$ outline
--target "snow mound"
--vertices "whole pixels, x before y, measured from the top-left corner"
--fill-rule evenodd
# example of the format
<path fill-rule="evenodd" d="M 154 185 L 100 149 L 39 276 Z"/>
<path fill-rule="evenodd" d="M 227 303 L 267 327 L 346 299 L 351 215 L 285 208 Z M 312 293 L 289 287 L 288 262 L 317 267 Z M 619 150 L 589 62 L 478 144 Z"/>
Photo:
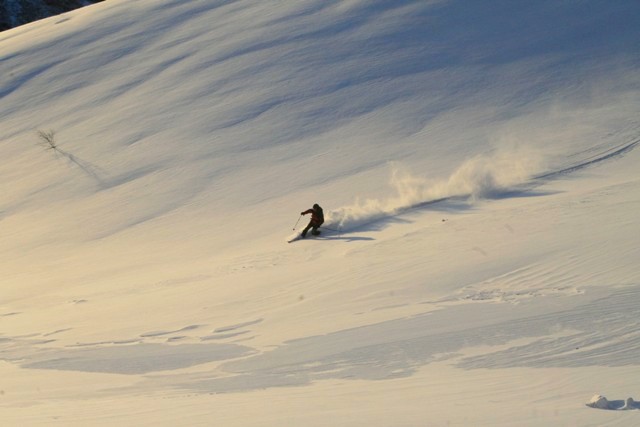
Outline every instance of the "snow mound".
<path fill-rule="evenodd" d="M 587 403 L 587 406 L 599 409 L 609 409 L 609 403 L 606 397 L 599 395 L 594 395 L 591 399 L 589 403 Z"/>
<path fill-rule="evenodd" d="M 640 408 L 640 402 L 635 402 L 632 397 L 627 398 L 626 401 L 621 400 L 617 400 L 611 401 L 602 395 L 596 394 L 591 398 L 590 402 L 586 404 L 587 406 L 598 409 L 615 410 L 629 410 L 636 409 Z"/>
<path fill-rule="evenodd" d="M 633 399 L 634 398 L 629 397 L 626 401 L 624 406 L 620 409 L 637 409 L 638 407 Z"/>

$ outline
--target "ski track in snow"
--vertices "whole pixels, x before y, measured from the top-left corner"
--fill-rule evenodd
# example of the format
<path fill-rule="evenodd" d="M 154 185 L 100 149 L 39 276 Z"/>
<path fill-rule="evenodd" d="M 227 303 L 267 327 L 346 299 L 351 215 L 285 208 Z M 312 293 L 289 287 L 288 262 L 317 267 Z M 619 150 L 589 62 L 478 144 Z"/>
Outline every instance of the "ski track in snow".
<path fill-rule="evenodd" d="M 465 205 L 470 204 L 479 199 L 497 199 L 513 197 L 522 197 L 529 194 L 534 194 L 537 188 L 545 182 L 560 178 L 607 161 L 612 161 L 634 150 L 640 143 L 640 139 L 636 138 L 630 142 L 607 148 L 597 154 L 566 167 L 557 170 L 528 175 L 520 175 L 505 178 L 499 176 L 505 164 L 504 159 L 497 160 L 495 166 L 493 158 L 472 159 L 464 164 L 445 182 L 431 182 L 404 172 L 393 169 L 391 183 L 397 193 L 385 200 L 368 199 L 363 202 L 357 201 L 355 205 L 334 209 L 327 213 L 326 227 L 332 227 L 341 232 L 357 231 L 400 214 L 416 209 L 431 209 L 452 210 L 465 209 Z M 477 160 L 484 164 L 479 172 L 472 166 L 472 172 L 464 175 L 459 181 L 455 178 Z M 509 162 L 518 162 L 518 154 L 509 157 Z M 290 241 L 296 235 L 291 235 L 286 240 Z M 459 192 L 460 188 L 471 190 Z"/>
<path fill-rule="evenodd" d="M 606 151 L 598 154 L 591 158 L 585 159 L 574 165 L 569 166 L 560 170 L 543 173 L 535 176 L 534 180 L 548 180 L 560 177 L 558 176 L 569 174 L 595 165 L 602 162 L 612 160 L 618 157 L 626 154 L 637 147 L 640 142 L 640 138 L 637 138 L 632 141 L 621 146 L 612 147 Z"/>

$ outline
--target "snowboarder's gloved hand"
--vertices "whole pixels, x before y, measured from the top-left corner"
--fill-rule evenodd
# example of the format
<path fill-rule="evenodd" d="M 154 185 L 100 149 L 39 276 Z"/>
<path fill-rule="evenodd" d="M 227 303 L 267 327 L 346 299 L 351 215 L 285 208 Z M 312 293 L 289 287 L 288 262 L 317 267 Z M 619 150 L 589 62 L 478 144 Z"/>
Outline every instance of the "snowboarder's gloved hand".
<path fill-rule="evenodd" d="M 305 212 L 301 212 L 301 215 L 305 215 Z"/>

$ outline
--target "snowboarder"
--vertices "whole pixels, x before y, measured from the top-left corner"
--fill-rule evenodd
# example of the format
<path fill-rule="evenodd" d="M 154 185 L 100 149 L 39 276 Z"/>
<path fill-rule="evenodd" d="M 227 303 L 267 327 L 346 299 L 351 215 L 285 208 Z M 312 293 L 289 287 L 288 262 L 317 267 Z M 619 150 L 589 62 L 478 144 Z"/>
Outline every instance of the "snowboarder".
<path fill-rule="evenodd" d="M 314 236 L 320 235 L 320 231 L 318 229 L 324 222 L 324 217 L 323 210 L 317 203 L 313 205 L 313 208 L 307 210 L 301 213 L 301 215 L 312 214 L 311 219 L 309 223 L 301 233 L 301 237 L 305 238 L 308 231 L 311 229 Z"/>

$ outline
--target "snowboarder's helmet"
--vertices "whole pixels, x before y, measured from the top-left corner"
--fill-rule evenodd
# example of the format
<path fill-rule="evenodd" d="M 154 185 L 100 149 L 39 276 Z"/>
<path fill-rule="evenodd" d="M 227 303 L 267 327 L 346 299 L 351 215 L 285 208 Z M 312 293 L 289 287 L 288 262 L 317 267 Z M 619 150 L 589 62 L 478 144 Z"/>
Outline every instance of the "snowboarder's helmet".
<path fill-rule="evenodd" d="M 321 207 L 317 204 L 314 204 L 313 207 L 313 209 L 318 209 Z"/>

